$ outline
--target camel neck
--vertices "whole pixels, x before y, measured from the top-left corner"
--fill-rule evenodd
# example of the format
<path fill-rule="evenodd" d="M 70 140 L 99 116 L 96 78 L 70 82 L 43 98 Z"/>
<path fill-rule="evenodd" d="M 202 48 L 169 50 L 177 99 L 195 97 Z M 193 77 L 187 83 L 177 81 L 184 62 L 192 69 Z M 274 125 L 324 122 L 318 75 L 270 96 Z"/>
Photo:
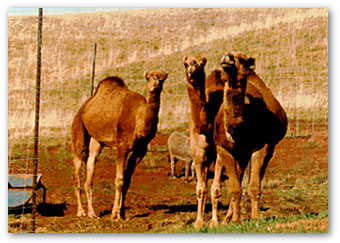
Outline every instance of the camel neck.
<path fill-rule="evenodd" d="M 138 118 L 139 122 L 140 122 L 138 126 L 138 136 L 142 137 L 146 137 L 153 138 L 157 130 L 158 118 L 159 109 L 160 103 L 160 94 L 157 94 L 149 93 L 147 97 L 147 101 L 144 105 L 140 111 L 140 118 Z"/>
<path fill-rule="evenodd" d="M 224 108 L 224 122 L 227 126 L 231 126 L 239 124 L 244 121 L 243 120 L 243 113 L 245 102 L 245 87 L 243 88 L 233 88 L 231 84 L 232 82 L 230 81 L 225 83 L 223 100 Z"/>
<path fill-rule="evenodd" d="M 156 110 L 157 110 L 157 115 L 158 113 L 158 112 L 160 104 L 160 92 L 158 93 L 154 92 L 156 93 L 148 93 L 146 100 L 146 104 L 148 105 L 149 109 Z"/>
<path fill-rule="evenodd" d="M 195 82 L 190 82 L 190 80 L 188 80 L 188 93 L 190 102 L 191 110 L 191 119 L 195 128 L 199 133 L 204 132 L 209 129 L 208 119 L 206 107 L 205 84 L 205 79 L 203 76 L 203 79 L 199 80 L 195 80 Z M 200 85 L 192 85 L 192 83 L 198 84 Z"/>

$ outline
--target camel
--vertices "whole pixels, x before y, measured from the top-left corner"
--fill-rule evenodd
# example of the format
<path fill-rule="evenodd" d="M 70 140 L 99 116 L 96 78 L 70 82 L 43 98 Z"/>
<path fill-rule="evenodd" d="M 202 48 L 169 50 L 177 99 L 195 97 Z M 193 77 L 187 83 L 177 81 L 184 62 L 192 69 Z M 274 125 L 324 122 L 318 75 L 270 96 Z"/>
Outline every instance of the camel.
<path fill-rule="evenodd" d="M 194 169 L 194 165 L 192 157 L 190 150 L 190 138 L 183 133 L 175 131 L 169 136 L 167 144 L 168 144 L 169 156 L 170 163 L 171 167 L 171 175 L 173 178 L 177 178 L 175 167 L 177 160 L 181 160 L 185 162 L 185 182 L 189 182 L 189 173 L 191 169 L 191 178 L 194 179 L 195 175 Z"/>
<path fill-rule="evenodd" d="M 205 57 L 193 56 L 183 58 L 188 86 L 188 92 L 191 111 L 189 121 L 191 153 L 195 164 L 195 170 L 197 179 L 196 194 L 198 203 L 197 210 L 197 217 L 194 226 L 195 228 L 199 228 L 203 227 L 204 213 L 205 205 L 207 197 L 207 177 L 208 169 L 211 164 L 216 158 L 216 151 L 213 139 L 213 119 L 210 119 L 209 114 L 207 110 L 205 90 L 205 74 L 204 67 L 207 61 Z"/>
<path fill-rule="evenodd" d="M 217 154 L 214 179 L 211 187 L 212 207 L 212 217 L 210 227 L 218 226 L 217 211 L 217 206 L 221 193 L 220 179 L 223 167 L 224 167 L 229 178 L 228 185 L 228 189 L 230 196 L 230 202 L 227 214 L 223 223 L 236 222 L 240 222 L 240 203 L 242 192 L 241 183 L 244 172 L 250 160 L 251 165 L 250 172 L 250 179 L 247 191 L 251 201 L 252 210 L 251 215 L 252 219 L 259 219 L 259 203 L 261 192 L 261 180 L 263 179 L 266 168 L 272 156 L 276 145 L 282 140 L 286 133 L 287 127 L 287 118 L 286 113 L 262 80 L 257 75 L 254 71 L 255 59 L 247 56 L 242 53 L 227 53 L 222 58 L 221 62 L 222 70 L 218 74 L 214 73 L 207 82 L 211 86 L 207 89 L 209 97 L 214 97 L 215 95 L 220 96 L 221 86 L 221 81 L 225 84 L 223 90 L 223 102 L 215 119 L 214 130 L 214 141 L 216 146 Z M 215 80 L 217 76 L 221 80 Z"/>
<path fill-rule="evenodd" d="M 131 180 L 132 175 L 136 167 L 146 154 L 148 144 L 154 137 L 157 131 L 158 117 L 160 102 L 160 96 L 164 82 L 169 74 L 158 71 L 152 71 L 148 73 L 145 71 L 144 76 L 147 81 L 147 98 L 141 95 L 132 91 L 127 87 L 122 79 L 118 77 L 109 77 L 103 80 L 99 83 L 94 96 L 90 97 L 81 107 L 75 116 L 71 129 L 72 151 L 74 167 L 74 185 L 77 202 L 77 217 L 86 216 L 81 204 L 80 189 L 81 189 L 80 174 L 80 170 L 83 162 L 86 163 L 87 173 L 84 185 L 87 198 L 88 208 L 88 217 L 92 218 L 96 216 L 92 203 L 92 190 L 94 173 L 96 160 L 104 146 L 117 148 L 116 164 L 115 197 L 111 219 L 117 221 L 124 220 L 125 216 L 124 206 L 124 202 Z"/>

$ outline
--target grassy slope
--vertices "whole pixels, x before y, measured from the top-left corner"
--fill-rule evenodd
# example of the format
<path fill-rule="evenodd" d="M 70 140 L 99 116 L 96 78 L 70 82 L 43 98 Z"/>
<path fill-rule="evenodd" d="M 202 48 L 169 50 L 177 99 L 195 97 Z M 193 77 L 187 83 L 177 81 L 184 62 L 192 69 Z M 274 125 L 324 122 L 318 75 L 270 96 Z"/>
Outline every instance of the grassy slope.
<path fill-rule="evenodd" d="M 62 15 L 47 15 L 44 19 L 43 45 L 41 127 L 41 134 L 47 136 L 67 135 L 76 110 L 89 95 L 94 41 L 98 44 L 96 72 L 96 84 L 107 75 L 118 75 L 125 79 L 131 89 L 144 93 L 145 87 L 142 75 L 144 70 L 162 69 L 170 73 L 162 97 L 159 128 L 163 129 L 175 127 L 187 121 L 188 106 L 182 64 L 183 56 L 193 54 L 203 55 L 208 58 L 207 73 L 218 67 L 220 56 L 226 50 L 240 50 L 257 59 L 257 71 L 277 96 L 287 111 L 289 119 L 319 120 L 327 123 L 328 111 L 328 47 L 327 10 L 252 9 L 153 9 L 151 10 L 131 10 L 103 13 L 70 14 Z M 8 16 L 8 40 L 9 138 L 16 138 L 32 133 L 33 116 L 36 51 L 36 16 Z"/>

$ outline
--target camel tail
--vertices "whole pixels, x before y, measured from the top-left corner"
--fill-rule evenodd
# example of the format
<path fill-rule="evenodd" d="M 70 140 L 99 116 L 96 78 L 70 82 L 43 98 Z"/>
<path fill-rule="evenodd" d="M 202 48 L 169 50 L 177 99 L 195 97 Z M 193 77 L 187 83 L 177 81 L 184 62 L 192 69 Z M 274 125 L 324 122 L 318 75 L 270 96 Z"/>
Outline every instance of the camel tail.
<path fill-rule="evenodd" d="M 90 137 L 85 127 L 81 118 L 81 108 L 80 110 L 76 115 L 73 121 L 71 129 L 71 136 L 72 152 L 73 156 L 75 156 L 82 160 L 82 161 L 86 161 L 87 160 L 88 152 L 88 147 L 90 139 Z"/>

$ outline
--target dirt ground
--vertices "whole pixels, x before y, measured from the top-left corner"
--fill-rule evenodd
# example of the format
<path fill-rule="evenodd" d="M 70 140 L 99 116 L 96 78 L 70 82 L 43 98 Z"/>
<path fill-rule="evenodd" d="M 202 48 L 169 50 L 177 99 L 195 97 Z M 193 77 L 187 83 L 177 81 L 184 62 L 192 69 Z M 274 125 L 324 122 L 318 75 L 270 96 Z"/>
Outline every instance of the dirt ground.
<path fill-rule="evenodd" d="M 168 232 L 183 229 L 193 224 L 196 216 L 196 209 L 195 182 L 185 183 L 183 176 L 183 163 L 179 161 L 176 168 L 181 178 L 174 179 L 169 176 L 170 170 L 170 165 L 168 161 L 166 143 L 169 135 L 157 134 L 150 144 L 149 152 L 141 163 L 136 169 L 126 199 L 126 221 L 119 223 L 109 221 L 114 198 L 115 163 L 109 149 L 104 149 L 98 160 L 94 177 L 93 196 L 94 207 L 98 218 L 94 219 L 76 217 L 76 203 L 72 181 L 72 175 L 73 167 L 70 155 L 61 155 L 65 152 L 69 153 L 69 149 L 62 146 L 50 146 L 45 149 L 46 162 L 41 162 L 39 172 L 43 174 L 42 182 L 47 189 L 46 204 L 38 209 L 37 222 L 37 232 L 56 232 L 60 233 L 73 232 Z M 328 188 L 328 136 L 327 134 L 312 137 L 286 138 L 277 146 L 272 160 L 267 169 L 263 185 L 263 192 L 261 200 L 261 218 L 285 217 L 293 215 L 300 215 L 317 214 L 323 210 L 328 210 L 328 192 L 318 192 L 318 188 Z M 228 207 L 227 188 L 224 184 L 218 217 L 222 220 Z M 250 216 L 250 201 L 245 193 L 242 198 L 241 221 L 247 220 Z M 210 192 L 206 210 L 206 222 L 209 223 L 211 215 Z M 9 232 L 19 232 L 16 221 L 9 220 Z M 87 209 L 85 193 L 81 193 L 84 209 Z M 328 227 L 328 220 L 322 220 L 322 227 Z M 316 224 L 303 222 L 300 224 L 307 224 L 311 227 Z M 245 179 L 244 186 L 248 183 Z M 21 218 L 20 215 L 13 218 Z M 285 227 L 281 223 L 279 227 Z M 293 227 L 291 223 L 288 227 Z"/>

